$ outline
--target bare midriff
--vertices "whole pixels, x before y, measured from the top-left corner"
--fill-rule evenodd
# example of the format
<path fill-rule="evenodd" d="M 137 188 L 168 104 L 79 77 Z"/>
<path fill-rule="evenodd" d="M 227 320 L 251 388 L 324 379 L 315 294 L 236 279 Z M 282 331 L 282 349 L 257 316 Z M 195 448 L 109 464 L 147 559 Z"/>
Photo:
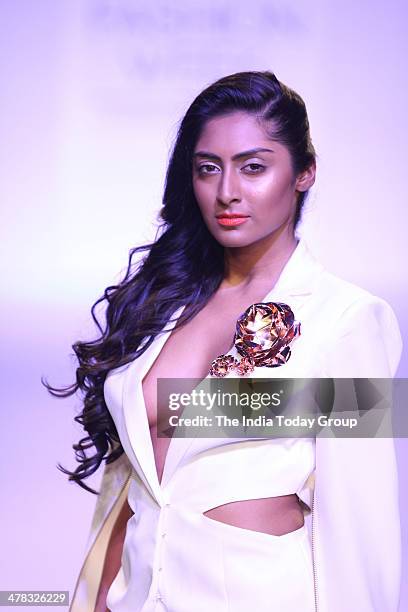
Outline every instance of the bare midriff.
<path fill-rule="evenodd" d="M 232 348 L 236 320 L 249 304 L 259 301 L 268 293 L 267 289 L 258 287 L 258 292 L 251 295 L 247 291 L 243 297 L 237 293 L 232 301 L 232 292 L 216 293 L 210 301 L 196 316 L 183 326 L 172 331 L 159 354 L 142 381 L 142 385 L 159 483 L 162 479 L 170 438 L 157 436 L 158 423 L 160 428 L 160 415 L 164 414 L 165 408 L 157 406 L 156 391 L 157 378 L 203 378 L 207 375 L 211 361 L 220 354 L 226 353 Z M 304 523 L 304 516 L 301 503 L 295 492 L 280 496 L 236 501 L 207 510 L 203 514 L 212 519 L 246 529 L 277 535 L 282 535 L 300 528 Z"/>

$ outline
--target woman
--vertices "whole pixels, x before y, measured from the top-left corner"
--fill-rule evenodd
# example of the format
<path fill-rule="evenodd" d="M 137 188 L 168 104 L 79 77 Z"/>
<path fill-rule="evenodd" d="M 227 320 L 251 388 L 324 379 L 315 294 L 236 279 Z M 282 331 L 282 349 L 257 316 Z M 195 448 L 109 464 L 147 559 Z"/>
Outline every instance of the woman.
<path fill-rule="evenodd" d="M 80 363 L 76 383 L 64 394 L 85 391 L 84 411 L 76 418 L 90 434 L 75 447 L 81 465 L 72 473 L 62 468 L 79 485 L 106 460 L 86 556 L 77 584 L 71 610 L 154 611 L 180 612 L 269 610 L 334 612 L 355 609 L 361 612 L 398 610 L 400 540 L 395 455 L 392 439 L 289 438 L 285 439 L 171 439 L 159 436 L 166 407 L 156 403 L 157 378 L 204 378 L 219 375 L 265 377 L 394 377 L 401 354 L 401 339 L 395 315 L 387 302 L 326 272 L 295 232 L 308 191 L 315 181 L 316 163 L 304 101 L 270 72 L 242 72 L 220 79 L 197 96 L 182 120 L 168 168 L 162 210 L 163 232 L 153 244 L 133 249 L 124 281 L 104 291 L 107 302 L 106 327 L 98 341 L 73 345 Z M 240 327 L 269 317 L 269 325 L 277 325 L 275 315 L 291 334 L 289 343 L 281 343 L 276 351 L 247 350 L 237 335 Z M 144 249 L 148 252 L 135 271 L 130 270 L 132 255 Z M 84 451 L 93 445 L 97 451 L 89 458 Z"/>

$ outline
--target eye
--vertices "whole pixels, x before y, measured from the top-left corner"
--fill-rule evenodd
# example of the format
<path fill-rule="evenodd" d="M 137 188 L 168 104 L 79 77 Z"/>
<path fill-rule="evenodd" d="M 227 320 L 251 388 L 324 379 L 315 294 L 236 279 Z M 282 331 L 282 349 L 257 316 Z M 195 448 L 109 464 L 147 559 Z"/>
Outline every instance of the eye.
<path fill-rule="evenodd" d="M 257 174 L 262 172 L 266 169 L 264 165 L 253 162 L 248 164 L 243 168 L 245 169 L 250 169 L 245 171 L 249 174 Z"/>
<path fill-rule="evenodd" d="M 198 174 L 203 175 L 214 174 L 215 172 L 210 170 L 218 170 L 217 166 L 207 163 L 208 164 L 203 164 L 197 168 L 197 170 Z"/>

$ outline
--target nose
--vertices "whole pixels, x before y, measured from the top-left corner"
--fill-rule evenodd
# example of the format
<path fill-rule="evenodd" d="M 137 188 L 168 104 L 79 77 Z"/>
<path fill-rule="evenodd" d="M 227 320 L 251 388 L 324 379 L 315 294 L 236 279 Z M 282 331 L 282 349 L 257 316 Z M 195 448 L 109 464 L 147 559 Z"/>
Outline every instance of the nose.
<path fill-rule="evenodd" d="M 239 179 L 236 175 L 234 168 L 227 169 L 226 167 L 220 175 L 220 179 L 218 185 L 217 198 L 218 202 L 226 206 L 230 205 L 233 201 L 240 201 L 241 195 Z"/>

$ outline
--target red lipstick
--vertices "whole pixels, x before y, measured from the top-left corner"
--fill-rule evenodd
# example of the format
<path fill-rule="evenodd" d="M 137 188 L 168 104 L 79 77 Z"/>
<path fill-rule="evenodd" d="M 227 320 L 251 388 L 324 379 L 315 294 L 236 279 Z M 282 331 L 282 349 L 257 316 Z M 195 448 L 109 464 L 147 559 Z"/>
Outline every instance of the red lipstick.
<path fill-rule="evenodd" d="M 222 213 L 216 216 L 217 220 L 220 225 L 227 226 L 237 226 L 242 224 L 250 217 L 242 214 L 234 214 Z"/>

